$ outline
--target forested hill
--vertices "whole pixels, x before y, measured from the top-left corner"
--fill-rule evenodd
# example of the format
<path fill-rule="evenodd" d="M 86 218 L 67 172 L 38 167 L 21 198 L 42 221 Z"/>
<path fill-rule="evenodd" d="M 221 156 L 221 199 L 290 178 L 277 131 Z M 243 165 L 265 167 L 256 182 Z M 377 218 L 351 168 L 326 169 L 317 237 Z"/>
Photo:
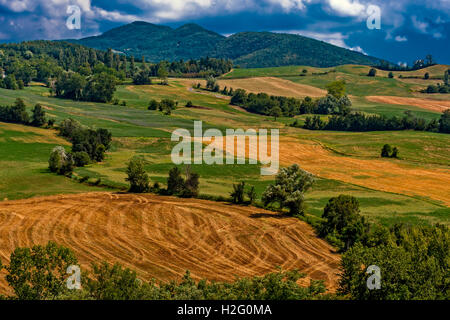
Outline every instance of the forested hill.
<path fill-rule="evenodd" d="M 137 59 L 144 55 L 150 62 L 158 62 L 162 60 L 173 61 L 203 58 L 213 52 L 219 42 L 226 38 L 225 37 L 194 24 L 188 24 L 176 29 L 165 26 L 156 25 L 144 22 L 133 22 L 133 23 L 110 30 L 99 36 L 85 38 L 80 40 L 68 40 L 68 41 L 81 44 L 90 47 L 103 50 L 110 48 L 128 55 L 134 55 Z"/>
<path fill-rule="evenodd" d="M 379 65 L 380 59 L 368 56 L 320 41 L 298 35 L 263 32 L 244 32 L 225 37 L 195 24 L 188 24 L 176 29 L 144 22 L 135 22 L 110 30 L 99 36 L 69 41 L 90 47 L 103 50 L 110 48 L 139 58 L 143 55 L 152 62 L 164 60 L 174 61 L 179 60 L 198 59 L 205 56 L 232 59 L 236 65 L 243 67 L 270 67 L 290 65 L 306 65 L 320 67 L 327 67 L 345 64 Z"/>

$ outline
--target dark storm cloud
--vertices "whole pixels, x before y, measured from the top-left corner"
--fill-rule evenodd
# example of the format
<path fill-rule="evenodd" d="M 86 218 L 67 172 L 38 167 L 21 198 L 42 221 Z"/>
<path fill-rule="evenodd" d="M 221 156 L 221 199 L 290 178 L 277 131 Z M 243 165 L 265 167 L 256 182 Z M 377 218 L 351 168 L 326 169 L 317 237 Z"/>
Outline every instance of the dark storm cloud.
<path fill-rule="evenodd" d="M 77 38 L 97 34 L 122 24 L 138 20 L 175 26 L 188 22 L 196 22 L 207 28 L 226 35 L 241 31 L 268 31 L 297 33 L 316 38 L 337 45 L 388 59 L 394 62 L 409 62 L 427 53 L 433 54 L 439 62 L 450 63 L 448 52 L 450 17 L 450 0 L 421 1 L 409 0 L 385 1 L 373 0 L 177 0 L 50 0 L 0 0 L 0 41 L 18 41 L 32 39 L 48 39 Z M 67 6 L 76 4 L 82 9 L 82 30 L 68 30 L 65 25 Z M 382 11 L 382 30 L 368 30 L 366 26 L 367 8 L 370 4 L 379 6 Z"/>

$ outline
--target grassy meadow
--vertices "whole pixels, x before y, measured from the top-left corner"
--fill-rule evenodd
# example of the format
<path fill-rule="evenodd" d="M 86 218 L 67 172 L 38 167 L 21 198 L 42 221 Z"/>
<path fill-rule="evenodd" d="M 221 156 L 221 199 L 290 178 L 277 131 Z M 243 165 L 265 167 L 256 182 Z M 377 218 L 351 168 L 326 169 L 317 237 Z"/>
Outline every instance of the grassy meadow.
<path fill-rule="evenodd" d="M 165 184 L 168 172 L 173 166 L 169 155 L 175 143 L 170 140 L 171 132 L 177 128 L 193 129 L 194 120 L 203 120 L 203 129 L 216 128 L 223 131 L 227 128 L 280 128 L 281 138 L 291 138 L 303 143 L 316 144 L 325 151 L 346 161 L 369 160 L 379 161 L 379 153 L 383 144 L 388 143 L 400 149 L 400 158 L 396 164 L 426 171 L 441 170 L 448 173 L 442 179 L 447 179 L 450 162 L 450 139 L 448 135 L 423 132 L 402 131 L 398 132 L 373 132 L 363 133 L 312 131 L 288 127 L 295 120 L 291 118 L 281 118 L 276 121 L 272 118 L 251 114 L 229 105 L 229 98 L 213 93 L 190 88 L 183 79 L 171 79 L 168 87 L 156 84 L 149 86 L 119 85 L 114 97 L 126 102 L 126 106 L 64 100 L 49 96 L 48 89 L 38 83 L 19 91 L 0 89 L 0 105 L 12 104 L 17 97 L 22 98 L 30 110 L 37 102 L 45 106 L 47 117 L 55 119 L 57 123 L 66 118 L 73 118 L 88 126 L 109 129 L 114 137 L 112 147 L 103 162 L 76 169 L 75 174 L 78 178 L 87 177 L 92 185 L 96 181 L 100 186 L 95 186 L 52 174 L 47 170 L 47 162 L 51 149 L 57 145 L 70 146 L 66 141 L 58 137 L 54 129 L 43 129 L 0 123 L 0 199 L 17 199 L 43 195 L 117 189 L 122 190 L 127 187 L 125 169 L 128 161 L 135 155 L 143 158 L 152 182 Z M 368 187 L 365 182 L 374 178 L 361 175 L 357 183 L 323 177 L 319 177 L 312 190 L 306 194 L 309 215 L 319 217 L 328 199 L 339 194 L 352 194 L 360 200 L 362 213 L 370 220 L 389 225 L 398 222 L 417 224 L 441 223 L 449 224 L 450 209 L 446 203 L 430 197 L 388 191 L 383 188 Z M 322 88 L 335 79 L 345 79 L 354 109 L 373 114 L 396 115 L 400 116 L 407 110 L 418 116 L 431 120 L 439 118 L 440 113 L 411 106 L 390 105 L 370 102 L 364 98 L 368 95 L 383 95 L 412 96 L 415 84 L 385 77 L 367 78 L 368 67 L 356 66 L 343 66 L 325 69 L 298 66 L 260 69 L 236 69 L 223 77 L 229 79 L 256 77 L 279 77 L 293 82 Z M 242 181 L 255 186 L 259 197 L 274 177 L 264 177 L 260 175 L 260 165 L 192 165 L 192 170 L 200 174 L 200 193 L 215 196 L 228 196 L 233 184 Z M 169 116 L 147 109 L 150 99 L 170 98 L 178 101 L 178 108 Z M 194 108 L 183 107 L 187 101 L 192 101 Z M 434 68 L 430 76 L 437 76 L 440 70 Z M 303 69 L 309 70 L 306 76 L 299 76 Z M 312 75 L 332 71 L 327 74 Z M 304 115 L 297 118 L 304 120 Z"/>

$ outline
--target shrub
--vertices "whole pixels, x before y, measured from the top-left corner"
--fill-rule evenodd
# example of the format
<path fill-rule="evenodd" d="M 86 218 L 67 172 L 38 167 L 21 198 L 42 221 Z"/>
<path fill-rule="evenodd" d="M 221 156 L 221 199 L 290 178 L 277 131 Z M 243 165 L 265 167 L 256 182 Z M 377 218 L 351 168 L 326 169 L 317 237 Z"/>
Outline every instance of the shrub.
<path fill-rule="evenodd" d="M 188 101 L 185 106 L 189 108 L 193 107 L 193 105 L 192 101 Z"/>
<path fill-rule="evenodd" d="M 388 77 L 392 79 L 393 77 L 394 79 L 394 75 L 393 72 L 389 72 Z"/>
<path fill-rule="evenodd" d="M 391 146 L 389 144 L 385 144 L 382 149 L 381 153 L 381 157 L 390 157 L 392 150 Z"/>
<path fill-rule="evenodd" d="M 159 108 L 159 104 L 156 100 L 152 99 L 149 104 L 148 109 L 149 110 L 157 110 Z"/>
<path fill-rule="evenodd" d="M 375 77 L 377 72 L 378 71 L 374 68 L 371 68 L 368 74 L 369 77 Z"/>

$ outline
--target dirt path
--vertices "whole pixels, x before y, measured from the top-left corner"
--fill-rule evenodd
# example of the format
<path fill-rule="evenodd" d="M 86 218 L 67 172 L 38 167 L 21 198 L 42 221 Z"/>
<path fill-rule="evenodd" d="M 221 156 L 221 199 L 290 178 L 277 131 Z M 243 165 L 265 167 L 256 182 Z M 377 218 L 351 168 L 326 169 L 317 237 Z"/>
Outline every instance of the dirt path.
<path fill-rule="evenodd" d="M 183 199 L 150 195 L 136 195 L 105 193 L 89 193 L 76 195 L 61 195 L 24 200 L 0 202 L 0 257 L 4 264 L 15 247 L 43 244 L 51 239 L 74 250 L 82 266 L 87 267 L 90 263 L 103 261 L 118 262 L 137 271 L 140 276 L 147 280 L 154 278 L 161 280 L 180 279 L 186 270 L 190 270 L 193 277 L 227 281 L 233 280 L 235 276 L 247 276 L 262 275 L 275 270 L 278 265 L 286 269 L 297 269 L 305 271 L 311 278 L 325 280 L 328 286 L 336 288 L 339 257 L 325 241 L 317 238 L 309 225 L 294 218 L 286 218 L 264 210 L 252 207 L 232 206 L 228 204 L 192 199 Z M 1 278 L 0 291 L 5 291 L 5 282 Z"/>
<path fill-rule="evenodd" d="M 414 106 L 431 111 L 442 112 L 450 108 L 450 101 L 418 98 L 397 97 L 393 96 L 367 96 L 366 98 L 368 101 L 375 102 L 398 105 L 405 105 Z"/>

